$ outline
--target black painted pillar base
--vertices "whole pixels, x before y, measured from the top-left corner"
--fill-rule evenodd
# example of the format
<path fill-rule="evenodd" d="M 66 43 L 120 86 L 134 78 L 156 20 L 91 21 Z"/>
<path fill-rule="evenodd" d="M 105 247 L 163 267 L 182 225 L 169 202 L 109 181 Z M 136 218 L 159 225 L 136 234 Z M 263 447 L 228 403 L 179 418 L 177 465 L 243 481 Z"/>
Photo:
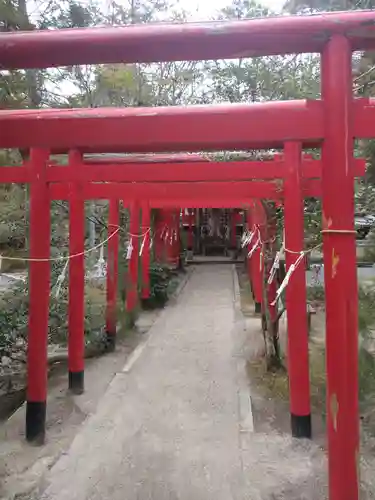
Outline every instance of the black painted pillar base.
<path fill-rule="evenodd" d="M 292 436 L 296 438 L 306 438 L 311 439 L 312 435 L 311 415 L 303 415 L 305 416 L 291 414 L 291 426 Z"/>
<path fill-rule="evenodd" d="M 106 334 L 106 349 L 108 352 L 112 352 L 115 351 L 116 343 L 116 333 L 107 331 Z"/>
<path fill-rule="evenodd" d="M 35 402 L 27 401 L 26 410 L 26 438 L 28 442 L 34 444 L 39 445 L 43 445 L 45 440 L 46 411 L 46 402 Z"/>
<path fill-rule="evenodd" d="M 255 314 L 261 314 L 262 310 L 261 303 L 255 302 Z"/>
<path fill-rule="evenodd" d="M 84 391 L 84 371 L 74 372 L 69 371 L 69 390 L 74 394 L 79 395 L 83 393 Z"/>

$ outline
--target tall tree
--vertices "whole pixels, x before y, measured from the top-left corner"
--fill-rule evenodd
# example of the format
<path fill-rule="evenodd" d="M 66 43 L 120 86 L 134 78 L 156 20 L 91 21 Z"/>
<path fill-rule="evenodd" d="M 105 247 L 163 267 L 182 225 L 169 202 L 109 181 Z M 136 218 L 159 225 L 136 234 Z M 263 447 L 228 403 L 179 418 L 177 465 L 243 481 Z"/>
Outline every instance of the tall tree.
<path fill-rule="evenodd" d="M 284 11 L 295 14 L 314 13 L 325 11 L 337 11 L 367 9 L 375 9 L 375 0 L 287 0 L 284 6 Z M 365 52 L 354 54 L 353 59 L 353 90 L 356 95 L 362 97 L 369 97 L 375 95 L 375 51 L 365 51 Z M 356 146 L 358 154 L 367 158 L 367 165 L 366 178 L 357 184 L 358 188 L 356 194 L 357 201 L 360 206 L 365 207 L 369 210 L 375 210 L 375 202 L 373 194 L 373 188 L 375 184 L 375 143 L 372 139 L 371 141 L 360 141 Z"/>
<path fill-rule="evenodd" d="M 212 97 L 216 101 L 239 102 L 246 102 L 284 99 L 309 98 L 315 98 L 319 93 L 319 61 L 315 56 L 305 57 L 293 55 L 283 57 L 279 56 L 241 59 L 230 61 L 218 61 L 214 63 L 208 63 L 206 67 L 210 73 Z M 274 16 L 274 12 L 254 0 L 234 0 L 218 14 L 220 19 L 239 19 Z"/>

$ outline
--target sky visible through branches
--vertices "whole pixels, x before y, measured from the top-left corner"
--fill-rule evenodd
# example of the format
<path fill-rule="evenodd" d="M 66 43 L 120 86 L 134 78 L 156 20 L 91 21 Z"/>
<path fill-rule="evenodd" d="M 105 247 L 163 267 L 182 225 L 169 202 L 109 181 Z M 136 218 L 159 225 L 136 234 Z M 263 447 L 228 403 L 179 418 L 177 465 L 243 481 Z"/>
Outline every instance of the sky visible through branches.
<path fill-rule="evenodd" d="M 210 19 L 215 13 L 217 11 L 227 6 L 229 2 L 226 0 L 181 0 L 180 3 L 186 10 L 192 13 L 192 20 L 201 20 Z M 267 7 L 276 13 L 280 12 L 285 2 L 282 0 L 262 0 L 260 3 Z"/>

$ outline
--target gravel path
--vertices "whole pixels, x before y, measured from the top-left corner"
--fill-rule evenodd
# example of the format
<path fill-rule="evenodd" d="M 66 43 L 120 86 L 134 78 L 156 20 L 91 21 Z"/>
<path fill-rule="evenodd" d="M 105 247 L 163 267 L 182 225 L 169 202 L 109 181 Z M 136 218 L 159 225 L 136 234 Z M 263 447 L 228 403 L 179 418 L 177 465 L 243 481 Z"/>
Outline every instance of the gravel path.
<path fill-rule="evenodd" d="M 259 322 L 247 323 L 240 315 L 234 301 L 237 287 L 231 265 L 202 266 L 197 267 L 177 301 L 161 314 L 150 331 L 149 337 L 134 353 L 121 372 L 116 375 L 94 414 L 88 418 L 66 454 L 59 459 L 46 477 L 47 485 L 41 500 L 196 500 L 321 500 L 325 498 L 323 452 L 312 442 L 296 442 L 286 435 L 272 431 L 254 432 L 248 386 L 245 378 L 245 364 L 249 342 L 259 338 Z"/>

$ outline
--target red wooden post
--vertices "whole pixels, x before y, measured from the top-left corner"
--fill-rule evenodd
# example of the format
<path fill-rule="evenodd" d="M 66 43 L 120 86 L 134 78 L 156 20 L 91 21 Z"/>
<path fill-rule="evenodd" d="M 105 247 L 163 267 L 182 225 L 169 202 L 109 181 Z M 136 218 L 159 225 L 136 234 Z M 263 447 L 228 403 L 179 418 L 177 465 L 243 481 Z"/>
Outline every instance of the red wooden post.
<path fill-rule="evenodd" d="M 176 265 L 176 241 L 175 239 L 176 235 L 175 230 L 176 232 L 176 222 L 175 217 L 176 209 L 170 209 L 166 211 L 167 215 L 166 220 L 167 218 L 168 232 L 168 238 L 166 238 L 165 243 L 166 260 L 168 264 L 172 267 Z"/>
<path fill-rule="evenodd" d="M 190 252 L 193 251 L 194 243 L 194 236 L 193 231 L 194 219 L 195 211 L 192 209 L 188 209 L 189 211 L 188 220 L 189 224 L 188 229 L 187 248 Z"/>
<path fill-rule="evenodd" d="M 160 210 L 155 208 L 154 213 L 154 230 L 153 249 L 153 253 L 155 261 L 160 262 L 161 258 L 161 240 L 160 236 L 162 229 L 162 225 L 160 219 Z"/>
<path fill-rule="evenodd" d="M 244 251 L 245 255 L 247 271 L 251 289 L 252 294 L 255 306 L 255 311 L 253 312 L 260 313 L 261 311 L 261 306 L 257 305 L 255 291 L 253 266 L 252 263 L 252 259 L 248 257 L 248 253 L 251 249 L 251 243 L 244 247 Z M 246 224 L 248 232 L 251 232 L 253 229 L 251 210 L 247 208 L 246 213 Z"/>
<path fill-rule="evenodd" d="M 254 300 L 255 302 L 255 296 L 253 278 L 252 267 L 250 258 L 248 258 L 248 253 L 250 249 L 251 248 L 249 244 L 244 246 L 243 250 L 246 262 L 246 266 L 249 280 L 252 294 Z M 251 209 L 249 208 L 245 210 L 246 218 L 246 229 L 249 234 L 253 230 L 253 226 Z"/>
<path fill-rule="evenodd" d="M 245 216 L 244 225 L 244 234 L 252 231 L 252 229 L 251 212 L 249 208 L 245 210 L 244 211 Z M 243 246 L 243 250 L 245 257 L 246 266 L 248 274 L 248 277 L 250 281 L 251 287 L 252 289 L 251 276 L 251 270 L 250 261 L 247 257 L 248 249 L 247 251 L 248 246 Z"/>
<path fill-rule="evenodd" d="M 288 328 L 288 359 L 289 391 L 292 435 L 296 437 L 311 438 L 311 420 L 310 397 L 309 370 L 307 305 L 305 263 L 305 259 L 302 259 L 291 276 L 286 291 L 286 301 Z M 303 197 L 301 187 L 301 145 L 297 143 L 286 143 L 284 150 L 287 176 L 284 182 L 285 191 L 284 208 L 285 232 L 285 240 L 286 252 L 286 264 L 287 270 L 296 262 L 304 248 L 304 216 Z"/>
<path fill-rule="evenodd" d="M 69 261 L 69 292 L 68 329 L 69 329 L 68 348 L 69 389 L 76 394 L 81 394 L 84 390 L 84 357 L 85 343 L 84 339 L 85 269 L 84 247 L 85 235 L 85 224 L 84 201 L 80 184 L 76 183 L 70 183 L 69 211 L 69 252 L 72 257 Z M 80 168 L 81 160 L 81 154 L 77 151 L 69 151 L 69 169 L 75 169 Z"/>
<path fill-rule="evenodd" d="M 154 239 L 153 243 L 154 247 L 154 257 L 157 262 L 165 262 L 166 258 L 165 254 L 166 250 L 164 238 L 168 229 L 167 222 L 165 218 L 165 211 L 161 209 L 157 209 L 156 213 Z"/>
<path fill-rule="evenodd" d="M 261 249 L 259 246 L 254 252 L 251 258 L 251 262 L 253 282 L 254 291 L 255 299 L 255 313 L 259 315 L 262 311 L 262 305 L 263 299 L 262 294 L 263 272 L 262 262 L 261 257 Z M 251 244 L 249 248 L 250 251 Z"/>
<path fill-rule="evenodd" d="M 277 220 L 273 219 L 269 220 L 266 211 L 259 201 L 258 203 L 259 209 L 261 209 L 262 217 L 263 221 L 262 228 L 261 232 L 263 240 L 269 242 L 270 247 L 273 247 L 275 244 L 277 228 L 276 221 Z M 271 283 L 267 285 L 266 289 L 267 291 L 267 303 L 268 309 L 270 316 L 271 321 L 275 324 L 275 328 L 278 328 L 278 322 L 276 322 L 277 312 L 277 306 L 275 303 L 277 288 L 276 275 Z M 271 262 L 267 259 L 263 258 L 263 266 L 267 266 L 262 274 L 262 284 L 266 279 L 268 279 L 272 266 Z"/>
<path fill-rule="evenodd" d="M 31 178 L 30 189 L 30 247 L 29 254 L 31 261 L 29 267 L 29 318 L 27 364 L 27 396 L 26 419 L 26 439 L 30 442 L 43 443 L 45 438 L 46 407 L 47 389 L 47 351 L 50 281 L 50 264 L 49 260 L 50 254 L 50 203 L 48 187 L 46 180 L 46 166 L 49 156 L 49 151 L 40 149 L 32 149 L 28 166 Z"/>
<path fill-rule="evenodd" d="M 167 211 L 167 222 L 169 231 L 168 232 L 168 238 L 166 238 L 165 243 L 166 261 L 169 266 L 173 266 L 174 262 L 174 228 L 175 230 L 174 221 L 174 208 L 172 208 Z"/>
<path fill-rule="evenodd" d="M 257 314 L 261 314 L 262 310 L 263 296 L 263 271 L 261 257 L 261 247 L 259 244 L 253 253 L 249 261 L 253 293 L 254 294 L 255 312 Z M 255 224 L 260 223 L 256 213 L 255 204 L 253 208 L 248 210 L 248 219 L 251 223 L 250 230 L 252 231 L 256 231 L 250 243 L 247 247 L 247 252 L 251 251 L 251 250 L 258 239 L 259 234 Z"/>
<path fill-rule="evenodd" d="M 165 265 L 169 263 L 170 241 L 171 229 L 171 218 L 170 214 L 171 212 L 171 208 L 168 209 L 164 208 L 159 211 L 162 217 L 161 232 L 160 236 L 161 246 L 161 251 L 162 261 Z"/>
<path fill-rule="evenodd" d="M 128 275 L 129 276 L 126 294 L 126 310 L 129 312 L 133 311 L 136 307 L 138 298 L 138 283 L 139 261 L 139 246 L 140 212 L 139 207 L 137 203 L 132 203 L 130 211 L 130 223 L 129 227 L 130 231 L 130 239 L 133 248 L 129 262 Z"/>
<path fill-rule="evenodd" d="M 142 283 L 141 292 L 141 298 L 146 299 L 150 297 L 150 248 L 151 228 L 150 230 L 151 222 L 151 218 L 150 209 L 147 203 L 142 205 L 142 233 L 145 234 L 143 242 L 143 246 L 141 258 Z"/>
<path fill-rule="evenodd" d="M 237 213 L 235 209 L 232 209 L 231 214 L 231 221 L 230 238 L 230 242 L 232 249 L 236 249 L 237 244 L 236 241 L 236 227 L 237 217 Z"/>
<path fill-rule="evenodd" d="M 180 267 L 181 246 L 180 233 L 180 209 L 175 209 L 172 214 L 173 233 L 172 238 L 172 260 L 174 267 Z"/>
<path fill-rule="evenodd" d="M 348 40 L 342 35 L 334 35 L 326 44 L 322 57 L 322 98 L 324 103 L 325 123 L 325 138 L 322 151 L 323 167 L 322 177 L 324 265 L 327 315 L 326 320 L 327 409 L 328 448 L 329 454 L 329 500 L 358 500 L 359 496 L 359 418 L 358 395 L 358 305 L 355 232 L 354 227 L 354 190 L 353 177 L 350 173 L 350 166 L 353 161 L 353 140 L 351 46 Z"/>
<path fill-rule="evenodd" d="M 107 297 L 106 320 L 106 332 L 108 349 L 112 351 L 115 347 L 116 342 L 117 322 L 117 317 L 116 313 L 117 307 L 118 277 L 119 234 L 119 218 L 120 216 L 119 201 L 115 199 L 110 199 L 109 203 L 108 226 L 108 243 L 107 266 Z"/>

